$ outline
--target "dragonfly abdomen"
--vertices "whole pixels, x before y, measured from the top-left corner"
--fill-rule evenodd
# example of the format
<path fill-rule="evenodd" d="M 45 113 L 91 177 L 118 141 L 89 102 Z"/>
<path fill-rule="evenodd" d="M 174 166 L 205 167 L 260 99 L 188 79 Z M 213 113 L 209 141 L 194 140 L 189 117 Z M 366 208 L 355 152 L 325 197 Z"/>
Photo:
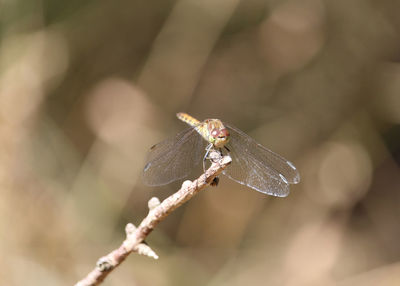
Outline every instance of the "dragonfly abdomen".
<path fill-rule="evenodd" d="M 195 127 L 199 125 L 200 123 L 201 122 L 188 114 L 180 112 L 175 115 L 182 121 L 188 124 L 193 127 Z"/>

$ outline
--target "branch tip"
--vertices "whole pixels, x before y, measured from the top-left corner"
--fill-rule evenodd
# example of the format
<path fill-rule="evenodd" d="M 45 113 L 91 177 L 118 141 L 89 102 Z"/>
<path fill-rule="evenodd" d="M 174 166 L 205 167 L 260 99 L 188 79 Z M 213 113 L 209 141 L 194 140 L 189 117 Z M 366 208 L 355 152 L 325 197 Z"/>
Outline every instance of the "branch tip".
<path fill-rule="evenodd" d="M 215 163 L 222 159 L 222 157 L 221 153 L 215 150 L 212 150 L 209 154 L 208 156 L 211 161 L 211 162 Z"/>
<path fill-rule="evenodd" d="M 228 155 L 225 156 L 221 159 L 219 163 L 222 165 L 226 165 L 231 163 L 232 162 L 232 158 Z"/>

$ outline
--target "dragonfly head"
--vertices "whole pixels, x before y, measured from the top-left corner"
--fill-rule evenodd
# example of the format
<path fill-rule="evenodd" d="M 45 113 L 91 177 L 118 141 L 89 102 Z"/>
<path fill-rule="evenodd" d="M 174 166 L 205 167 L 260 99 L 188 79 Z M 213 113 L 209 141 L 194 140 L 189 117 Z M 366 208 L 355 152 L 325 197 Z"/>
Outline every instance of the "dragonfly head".
<path fill-rule="evenodd" d="M 211 142 L 215 147 L 220 148 L 224 147 L 228 142 L 230 137 L 229 131 L 225 128 L 215 128 L 211 131 L 211 135 L 212 139 Z"/>

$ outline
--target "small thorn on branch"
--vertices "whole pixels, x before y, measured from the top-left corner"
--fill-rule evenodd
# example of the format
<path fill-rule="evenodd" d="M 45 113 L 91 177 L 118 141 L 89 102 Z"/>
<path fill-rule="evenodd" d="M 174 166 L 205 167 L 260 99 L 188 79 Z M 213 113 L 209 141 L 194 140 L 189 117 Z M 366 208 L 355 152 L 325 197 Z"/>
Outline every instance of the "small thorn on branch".
<path fill-rule="evenodd" d="M 182 183 L 182 187 L 183 189 L 187 189 L 192 183 L 192 181 L 188 180 L 187 180 Z"/>
<path fill-rule="evenodd" d="M 128 223 L 125 228 L 125 231 L 127 235 L 128 236 L 132 235 L 135 231 L 136 230 L 136 226 L 134 224 L 130 223 Z"/>
<path fill-rule="evenodd" d="M 135 238 L 135 231 L 137 230 L 136 226 L 131 223 L 128 223 L 125 228 L 126 233 L 127 237 L 123 244 L 126 251 L 134 251 L 141 255 L 147 256 L 151 258 L 157 259 L 159 258 L 157 254 L 146 244 L 146 242 L 139 243 L 139 244 L 135 246 L 136 241 Z M 158 198 L 152 198 L 149 202 L 149 207 L 150 205 L 150 201 L 153 200 L 153 202 L 157 201 L 159 202 Z M 108 261 L 102 261 L 102 263 L 106 263 Z"/>
<path fill-rule="evenodd" d="M 115 264 L 111 261 L 109 257 L 105 256 L 104 256 L 97 261 L 96 265 L 99 270 L 99 271 L 103 272 L 105 271 L 109 271 L 115 267 Z"/>
<path fill-rule="evenodd" d="M 148 207 L 150 211 L 151 211 L 160 205 L 161 202 L 160 201 L 157 197 L 152 197 L 148 202 Z"/>
<path fill-rule="evenodd" d="M 134 249 L 138 254 L 150 257 L 151 258 L 153 258 L 157 260 L 160 257 L 145 243 L 141 243 L 134 248 Z"/>

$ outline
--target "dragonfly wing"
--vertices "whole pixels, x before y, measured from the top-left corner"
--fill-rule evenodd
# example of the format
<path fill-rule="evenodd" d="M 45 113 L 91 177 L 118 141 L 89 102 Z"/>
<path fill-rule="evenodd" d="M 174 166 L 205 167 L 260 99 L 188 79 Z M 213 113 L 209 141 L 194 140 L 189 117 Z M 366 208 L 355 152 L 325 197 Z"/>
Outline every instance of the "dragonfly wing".
<path fill-rule="evenodd" d="M 143 179 L 145 184 L 152 186 L 164 185 L 179 179 L 186 177 L 201 160 L 206 143 L 193 127 L 191 127 L 179 133 L 174 137 L 161 142 L 151 147 L 148 155 L 146 164 L 143 171 Z"/>
<path fill-rule="evenodd" d="M 294 184 L 300 181 L 299 173 L 292 163 L 288 161 L 279 155 L 259 144 L 253 139 L 235 127 L 225 124 L 230 133 L 230 140 L 228 145 L 233 161 L 231 165 L 223 173 L 237 182 L 266 194 L 283 197 L 289 195 L 289 184 Z"/>

